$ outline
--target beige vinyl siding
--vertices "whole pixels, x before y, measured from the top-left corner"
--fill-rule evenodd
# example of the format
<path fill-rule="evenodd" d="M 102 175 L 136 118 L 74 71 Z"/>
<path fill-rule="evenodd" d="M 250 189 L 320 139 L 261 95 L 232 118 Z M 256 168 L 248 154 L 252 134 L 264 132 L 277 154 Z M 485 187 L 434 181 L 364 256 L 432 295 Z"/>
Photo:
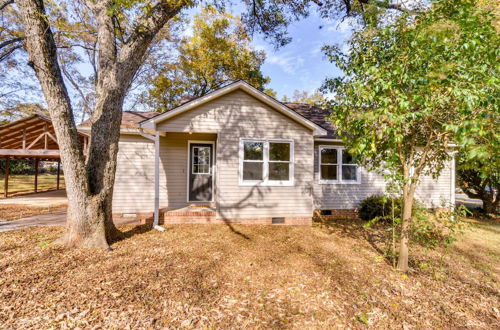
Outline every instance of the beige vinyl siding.
<path fill-rule="evenodd" d="M 113 213 L 127 213 L 152 212 L 154 205 L 154 142 L 140 136 L 130 135 L 121 135 L 119 145 L 119 151 L 117 157 L 117 166 L 113 196 Z"/>
<path fill-rule="evenodd" d="M 359 184 L 319 184 L 319 145 L 340 145 L 336 143 L 316 142 L 314 149 L 314 181 L 313 185 L 315 209 L 354 209 L 358 207 L 360 202 L 369 196 L 376 194 L 383 194 L 386 185 L 383 178 L 376 173 L 369 172 L 362 168 L 360 170 L 361 180 Z"/>
<path fill-rule="evenodd" d="M 386 185 L 384 178 L 380 174 L 373 172 L 369 172 L 362 168 L 360 169 L 361 175 L 361 182 L 358 184 L 319 184 L 319 145 L 340 145 L 336 143 L 316 142 L 314 150 L 314 182 L 313 186 L 314 196 L 314 204 L 316 209 L 353 209 L 358 208 L 361 201 L 372 195 L 385 193 Z M 451 181 L 450 162 L 443 170 L 439 178 L 435 180 L 428 176 L 422 177 L 416 192 L 416 198 L 428 207 L 435 208 L 445 206 L 449 206 L 451 195 Z"/>
<path fill-rule="evenodd" d="M 312 131 L 257 100 L 243 91 L 236 91 L 159 124 L 157 129 L 167 131 L 167 140 L 170 132 L 194 132 L 217 133 L 216 158 L 216 204 L 219 218 L 247 218 L 293 216 L 312 216 L 312 204 L 313 154 L 313 142 Z M 266 139 L 277 138 L 294 140 L 295 170 L 295 186 L 239 186 L 239 148 L 240 138 L 253 138 Z"/>
<path fill-rule="evenodd" d="M 427 207 L 436 208 L 450 207 L 451 194 L 452 190 L 451 173 L 451 160 L 441 172 L 438 178 L 434 179 L 430 176 L 423 176 L 420 181 L 416 191 L 416 198 L 427 206 Z"/>

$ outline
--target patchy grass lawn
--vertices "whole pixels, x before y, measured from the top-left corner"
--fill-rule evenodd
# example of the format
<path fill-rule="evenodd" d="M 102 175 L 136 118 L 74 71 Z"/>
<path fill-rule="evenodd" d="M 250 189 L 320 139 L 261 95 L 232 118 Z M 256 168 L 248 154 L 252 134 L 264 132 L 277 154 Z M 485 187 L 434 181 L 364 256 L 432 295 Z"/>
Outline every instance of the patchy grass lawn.
<path fill-rule="evenodd" d="M 19 193 L 23 193 L 34 192 L 34 175 L 9 175 L 9 187 L 8 191 L 10 197 Z M 57 183 L 57 174 L 38 174 L 38 191 L 42 191 L 47 190 L 56 189 Z M 3 198 L 4 188 L 4 175 L 0 175 L 0 194 Z M 64 177 L 61 173 L 60 180 L 60 189 L 64 189 L 65 187 Z"/>
<path fill-rule="evenodd" d="M 5 220 L 9 221 L 31 216 L 51 213 L 64 210 L 67 208 L 67 204 L 61 204 L 49 206 L 36 206 L 21 204 L 0 204 L 0 220 Z"/>
<path fill-rule="evenodd" d="M 473 225 L 462 240 L 447 251 L 430 251 L 414 245 L 411 252 L 413 271 L 407 276 L 393 270 L 377 251 L 376 229 L 363 229 L 360 221 L 338 221 L 309 227 L 262 226 L 185 225 L 169 226 L 165 232 L 147 231 L 140 227 L 124 227 L 124 239 L 113 244 L 113 252 L 80 249 L 66 250 L 50 243 L 62 233 L 62 228 L 33 228 L 0 234 L 0 324 L 7 328 L 58 328 L 62 327 L 149 328 L 169 327 L 226 328 L 321 328 L 344 327 L 356 328 L 370 326 L 381 328 L 500 328 L 500 297 L 499 292 L 500 236 L 498 223 L 479 224 Z"/>

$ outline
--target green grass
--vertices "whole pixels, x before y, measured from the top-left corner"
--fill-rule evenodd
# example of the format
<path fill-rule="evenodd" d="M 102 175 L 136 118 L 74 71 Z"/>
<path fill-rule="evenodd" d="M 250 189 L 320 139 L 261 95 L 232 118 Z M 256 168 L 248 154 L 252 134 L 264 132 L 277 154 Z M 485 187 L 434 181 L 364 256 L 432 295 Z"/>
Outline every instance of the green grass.
<path fill-rule="evenodd" d="M 35 175 L 9 175 L 9 184 L 8 191 L 10 195 L 17 193 L 26 192 L 30 192 L 34 191 L 34 185 Z M 38 191 L 56 189 L 57 175 L 55 174 L 38 174 Z M 4 175 L 0 175 L 0 193 L 3 198 L 4 188 Z M 60 177 L 60 188 L 64 190 L 64 178 L 62 174 Z"/>

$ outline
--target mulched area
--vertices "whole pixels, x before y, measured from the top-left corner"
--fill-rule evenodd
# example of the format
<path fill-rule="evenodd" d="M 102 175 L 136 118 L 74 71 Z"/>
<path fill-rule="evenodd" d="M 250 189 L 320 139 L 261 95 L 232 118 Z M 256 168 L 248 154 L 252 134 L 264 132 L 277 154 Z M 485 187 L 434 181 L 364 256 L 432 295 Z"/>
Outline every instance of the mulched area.
<path fill-rule="evenodd" d="M 21 204 L 0 204 L 0 220 L 5 220 L 10 221 L 32 216 L 53 213 L 59 211 L 66 210 L 67 206 L 66 204 L 62 204 L 49 206 L 36 206 Z"/>
<path fill-rule="evenodd" d="M 459 243 L 447 250 L 431 251 L 419 246 L 412 247 L 412 273 L 405 275 L 397 272 L 380 256 L 376 229 L 365 229 L 359 221 L 348 220 L 319 224 L 309 227 L 262 226 L 186 225 L 168 226 L 166 232 L 149 231 L 144 227 L 122 227 L 124 238 L 113 244 L 111 252 L 87 249 L 65 249 L 50 243 L 62 233 L 62 228 L 32 228 L 0 234 L 0 322 L 2 328 L 159 328 L 163 327 L 182 328 L 360 328 L 369 326 L 379 328 L 500 328 L 499 268 L 500 264 L 500 235 L 497 224 L 474 226 Z"/>

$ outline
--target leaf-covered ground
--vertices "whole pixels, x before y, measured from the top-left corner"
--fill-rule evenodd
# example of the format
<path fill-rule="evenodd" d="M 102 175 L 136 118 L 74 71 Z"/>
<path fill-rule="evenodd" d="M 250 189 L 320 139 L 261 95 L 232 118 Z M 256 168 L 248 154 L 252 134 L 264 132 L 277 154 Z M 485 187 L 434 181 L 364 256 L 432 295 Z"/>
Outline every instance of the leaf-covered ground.
<path fill-rule="evenodd" d="M 0 220 L 7 220 L 7 221 L 19 219 L 31 216 L 38 215 L 53 213 L 59 211 L 65 210 L 67 207 L 66 203 L 62 204 L 49 206 L 38 206 L 19 204 L 0 204 Z"/>
<path fill-rule="evenodd" d="M 233 328 L 327 328 L 335 327 L 420 328 L 500 328 L 499 274 L 500 270 L 500 225 L 494 223 L 473 225 L 463 239 L 447 251 L 430 251 L 417 245 L 412 248 L 412 272 L 407 276 L 393 270 L 379 254 L 375 229 L 364 229 L 357 221 L 338 221 L 309 227 L 261 226 L 188 225 L 169 226 L 164 233 L 129 227 L 121 228 L 126 232 L 123 239 L 113 244 L 113 252 L 81 249 L 66 250 L 50 243 L 62 233 L 62 228 L 32 228 L 0 234 L 0 323 L 2 328 L 89 328 L 94 326 L 108 328 L 214 327 Z"/>

